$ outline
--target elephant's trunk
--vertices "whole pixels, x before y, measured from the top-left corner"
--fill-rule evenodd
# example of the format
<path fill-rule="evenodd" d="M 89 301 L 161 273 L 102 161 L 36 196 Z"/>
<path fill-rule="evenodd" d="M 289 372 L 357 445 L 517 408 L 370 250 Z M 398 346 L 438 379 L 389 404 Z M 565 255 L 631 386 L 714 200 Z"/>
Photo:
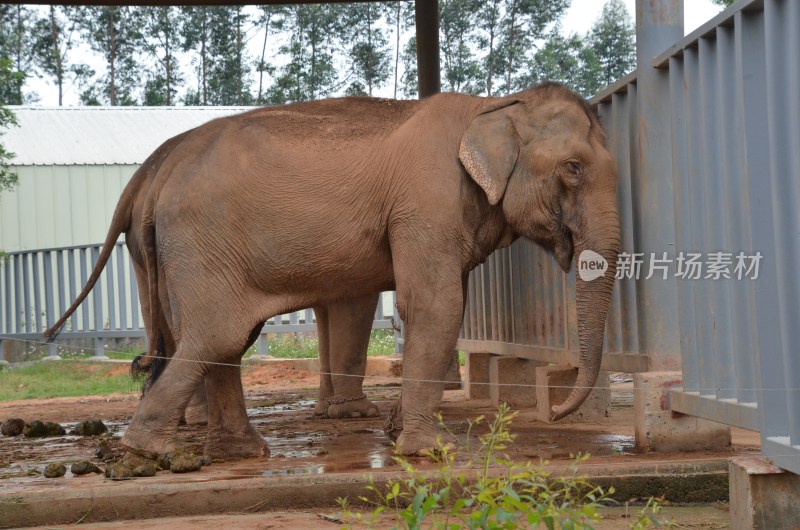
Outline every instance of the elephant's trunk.
<path fill-rule="evenodd" d="M 594 223 L 587 223 L 590 227 L 575 239 L 576 289 L 576 307 L 580 352 L 577 380 L 570 394 L 561 405 L 553 406 L 551 417 L 553 421 L 563 418 L 578 409 L 593 389 L 600 371 L 604 342 L 604 333 L 616 271 L 616 265 L 620 239 L 618 219 L 614 203 L 606 215 L 598 214 L 593 219 L 606 219 L 605 223 L 598 226 Z M 590 250 L 602 256 L 609 265 L 603 276 L 587 281 L 581 278 L 580 258 L 583 250 Z"/>

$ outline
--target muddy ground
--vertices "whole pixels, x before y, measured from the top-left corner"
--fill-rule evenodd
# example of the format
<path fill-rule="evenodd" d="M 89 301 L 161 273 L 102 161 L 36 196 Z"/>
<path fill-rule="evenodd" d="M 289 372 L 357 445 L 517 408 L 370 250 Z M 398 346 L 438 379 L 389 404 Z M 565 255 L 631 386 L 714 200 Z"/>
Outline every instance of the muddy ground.
<path fill-rule="evenodd" d="M 399 395 L 399 379 L 367 378 L 365 393 L 380 406 L 381 417 L 343 420 L 321 419 L 313 415 L 318 375 L 282 365 L 247 368 L 243 377 L 250 420 L 269 443 L 272 455 L 269 459 L 247 460 L 231 463 L 214 463 L 196 473 L 177 475 L 162 471 L 154 478 L 136 479 L 163 482 L 203 482 L 241 478 L 339 473 L 363 474 L 370 471 L 398 469 L 392 459 L 392 450 L 383 433 L 383 424 L 393 402 Z M 613 399 L 608 421 L 601 424 L 546 425 L 532 419 L 532 412 L 522 411 L 511 428 L 518 440 L 506 451 L 516 461 L 545 459 L 555 464 L 570 462 L 574 453 L 589 452 L 592 456 L 581 469 L 605 469 L 621 463 L 687 462 L 730 456 L 730 453 L 637 454 L 633 432 L 632 388 L 630 382 L 612 386 Z M 100 439 L 66 435 L 54 438 L 38 439 L 0 437 L 0 486 L 5 493 L 60 490 L 94 487 L 107 480 L 98 475 L 75 477 L 69 472 L 62 478 L 48 479 L 40 475 L 46 464 L 56 462 L 68 465 L 82 459 L 102 464 L 94 455 Z M 102 419 L 109 427 L 112 435 L 104 437 L 114 450 L 139 401 L 139 395 L 113 395 L 104 397 L 66 398 L 0 403 L 0 420 L 12 417 L 59 422 L 69 430 L 75 423 L 89 419 Z M 446 391 L 442 411 L 447 426 L 457 437 L 461 446 L 466 446 L 469 420 L 481 414 L 490 415 L 495 410 L 488 401 L 465 401 L 463 390 Z M 180 429 L 181 444 L 202 453 L 204 426 L 185 426 Z M 733 452 L 742 453 L 758 452 L 758 436 L 744 431 L 735 430 Z M 476 436 L 486 431 L 480 426 L 472 434 Z M 418 465 L 423 468 L 430 465 L 420 459 Z"/>

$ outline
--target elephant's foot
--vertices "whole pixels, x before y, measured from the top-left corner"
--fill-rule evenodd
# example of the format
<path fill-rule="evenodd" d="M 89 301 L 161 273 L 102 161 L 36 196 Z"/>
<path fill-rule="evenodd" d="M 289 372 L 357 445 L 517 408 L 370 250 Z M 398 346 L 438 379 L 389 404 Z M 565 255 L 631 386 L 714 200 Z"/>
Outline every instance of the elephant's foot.
<path fill-rule="evenodd" d="M 173 452 L 178 444 L 174 433 L 166 434 L 161 434 L 155 429 L 151 430 L 140 427 L 134 422 L 129 426 L 119 444 L 127 451 L 149 459 L 156 459 L 159 455 Z"/>
<path fill-rule="evenodd" d="M 450 436 L 441 433 L 436 428 L 426 429 L 416 430 L 407 429 L 402 431 L 396 441 L 396 448 L 401 454 L 409 456 L 420 456 L 431 452 L 436 453 L 446 450 L 451 451 L 456 448 L 455 440 Z"/>
<path fill-rule="evenodd" d="M 269 457 L 270 453 L 267 442 L 251 427 L 249 427 L 243 431 L 235 433 L 221 430 L 209 430 L 204 455 L 216 460 L 232 460 L 248 458 Z"/>
<path fill-rule="evenodd" d="M 357 399 L 351 400 L 344 400 L 330 399 L 326 413 L 329 418 L 353 418 L 374 417 L 379 415 L 379 411 L 377 405 L 370 401 L 362 394 Z"/>
<path fill-rule="evenodd" d="M 328 416 L 328 409 L 329 405 L 328 402 L 328 398 L 323 398 L 325 397 L 320 396 L 315 406 L 314 411 L 315 416 Z"/>

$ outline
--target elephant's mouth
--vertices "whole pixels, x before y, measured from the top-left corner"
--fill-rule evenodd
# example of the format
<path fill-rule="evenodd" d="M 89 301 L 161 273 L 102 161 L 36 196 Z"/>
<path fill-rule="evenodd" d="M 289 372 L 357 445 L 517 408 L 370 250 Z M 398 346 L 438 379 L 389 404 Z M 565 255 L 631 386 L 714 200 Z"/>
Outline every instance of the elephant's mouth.
<path fill-rule="evenodd" d="M 559 265 L 564 272 L 569 272 L 573 261 L 574 249 L 573 235 L 570 229 L 564 225 L 561 225 L 561 229 L 556 231 L 554 238 L 553 253 Z"/>

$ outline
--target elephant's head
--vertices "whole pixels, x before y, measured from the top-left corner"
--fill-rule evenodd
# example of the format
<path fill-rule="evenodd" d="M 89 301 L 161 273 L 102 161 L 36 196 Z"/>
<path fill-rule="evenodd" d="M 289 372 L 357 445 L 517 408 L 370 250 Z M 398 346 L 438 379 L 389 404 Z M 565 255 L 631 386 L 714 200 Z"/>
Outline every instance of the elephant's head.
<path fill-rule="evenodd" d="M 600 369 L 605 325 L 614 279 L 620 239 L 616 197 L 616 173 L 612 156 L 605 148 L 601 126 L 584 100 L 560 85 L 547 84 L 486 104 L 471 121 L 461 141 L 459 157 L 467 172 L 484 191 L 491 205 L 501 208 L 505 218 L 515 233 L 534 241 L 552 252 L 563 270 L 569 271 L 572 261 L 585 250 L 594 251 L 605 259 L 609 265 L 605 275 L 591 281 L 577 280 L 577 314 L 580 345 L 580 361 L 576 385 L 564 403 L 552 408 L 553 419 L 559 419 L 576 410 L 586 398 L 595 384 Z"/>

